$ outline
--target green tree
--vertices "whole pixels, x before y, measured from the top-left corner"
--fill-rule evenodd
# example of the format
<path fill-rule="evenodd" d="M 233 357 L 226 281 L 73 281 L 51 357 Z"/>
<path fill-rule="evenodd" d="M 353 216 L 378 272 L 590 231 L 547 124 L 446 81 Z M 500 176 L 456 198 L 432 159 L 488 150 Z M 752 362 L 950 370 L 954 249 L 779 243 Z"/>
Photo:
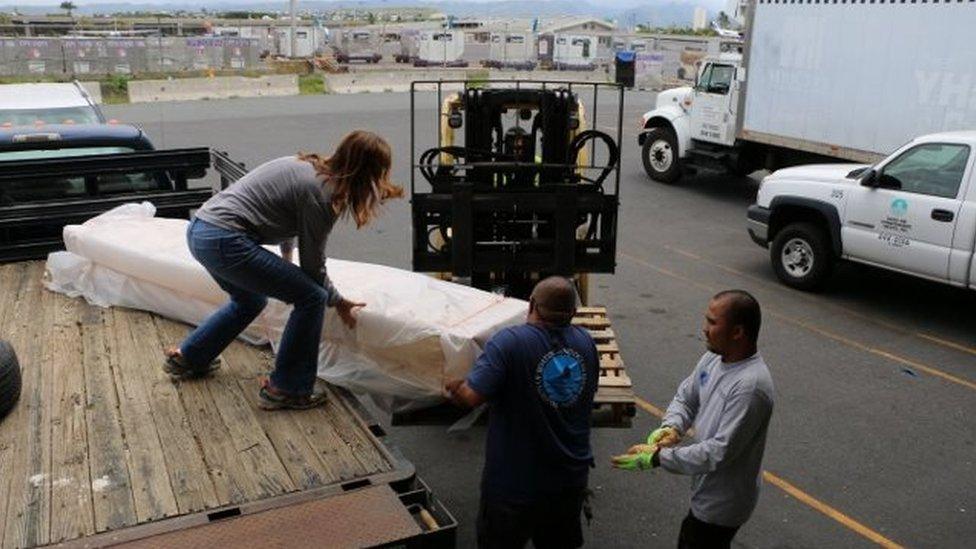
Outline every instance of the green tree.
<path fill-rule="evenodd" d="M 730 27 L 731 22 L 728 15 L 724 11 L 720 11 L 716 19 L 718 26 L 724 29 Z"/>
<path fill-rule="evenodd" d="M 77 8 L 74 3 L 70 1 L 65 1 L 60 3 L 60 9 L 67 11 L 67 16 L 70 17 L 72 16 L 72 11 Z"/>

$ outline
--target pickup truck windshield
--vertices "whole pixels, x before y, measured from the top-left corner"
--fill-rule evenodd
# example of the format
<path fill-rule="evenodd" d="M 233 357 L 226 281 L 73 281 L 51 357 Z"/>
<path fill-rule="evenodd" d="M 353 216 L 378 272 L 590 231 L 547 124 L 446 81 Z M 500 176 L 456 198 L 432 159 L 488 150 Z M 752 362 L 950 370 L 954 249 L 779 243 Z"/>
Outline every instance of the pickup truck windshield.
<path fill-rule="evenodd" d="M 82 107 L 43 109 L 28 109 L 0 110 L 0 126 L 6 127 L 17 126 L 32 126 L 39 122 L 46 124 L 97 124 L 101 123 L 94 109 L 82 106 Z"/>
<path fill-rule="evenodd" d="M 702 73 L 697 86 L 698 89 L 707 93 L 724 94 L 728 93 L 735 73 L 735 68 L 731 65 L 713 64 L 709 64 Z"/>

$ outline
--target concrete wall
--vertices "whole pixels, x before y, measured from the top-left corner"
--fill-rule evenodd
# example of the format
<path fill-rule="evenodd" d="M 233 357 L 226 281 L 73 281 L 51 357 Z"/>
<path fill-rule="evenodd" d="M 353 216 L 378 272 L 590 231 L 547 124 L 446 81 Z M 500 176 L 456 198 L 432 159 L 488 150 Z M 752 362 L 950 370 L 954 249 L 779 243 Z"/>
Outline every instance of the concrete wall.
<path fill-rule="evenodd" d="M 101 87 L 100 82 L 95 81 L 91 81 L 85 82 L 83 81 L 79 83 L 85 90 L 89 95 L 94 103 L 98 104 L 102 104 L 102 100 Z"/>
<path fill-rule="evenodd" d="M 270 75 L 256 78 L 236 77 L 194 78 L 184 79 L 131 81 L 128 85 L 130 102 L 134 103 L 164 101 L 195 100 L 200 99 L 222 99 L 236 97 L 281 96 L 298 95 L 298 75 Z"/>
<path fill-rule="evenodd" d="M 356 72 L 325 75 L 326 87 L 331 93 L 349 93 L 399 91 L 409 91 L 411 82 L 423 80 L 462 80 L 468 78 L 484 79 L 486 73 L 485 69 L 438 69 L 434 70 L 409 70 Z M 572 71 L 506 71 L 492 70 L 487 73 L 487 80 L 532 80 L 563 81 L 608 82 L 610 77 L 603 71 L 576 72 Z M 461 86 L 445 86 L 445 89 L 453 89 Z"/>

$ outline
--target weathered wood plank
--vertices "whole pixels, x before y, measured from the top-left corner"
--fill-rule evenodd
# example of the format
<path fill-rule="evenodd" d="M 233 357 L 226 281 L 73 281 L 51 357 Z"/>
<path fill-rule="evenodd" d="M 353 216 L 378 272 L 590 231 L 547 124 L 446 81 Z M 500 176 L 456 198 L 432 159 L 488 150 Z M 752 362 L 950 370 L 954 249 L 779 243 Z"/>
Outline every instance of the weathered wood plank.
<path fill-rule="evenodd" d="M 590 318 L 574 317 L 572 320 L 572 324 L 588 328 L 600 329 L 609 328 L 611 325 L 609 320 L 605 318 Z"/>
<path fill-rule="evenodd" d="M 591 306 L 587 307 L 578 307 L 576 315 L 585 315 L 602 316 L 606 316 L 607 310 L 605 306 Z"/>
<path fill-rule="evenodd" d="M 341 437 L 335 424 L 336 406 L 333 398 L 323 406 L 309 410 L 292 412 L 304 435 L 337 480 L 342 481 L 348 480 L 362 474 L 362 466 L 352 454 L 351 449 Z"/>
<path fill-rule="evenodd" d="M 89 305 L 83 305 L 80 316 L 82 340 L 82 356 L 81 361 L 84 371 L 88 420 L 87 433 L 95 528 L 96 532 L 116 529 L 137 523 L 135 503 L 126 455 L 119 401 L 110 356 L 115 352 L 114 316 L 111 312 Z"/>
<path fill-rule="evenodd" d="M 200 447 L 220 505 L 242 503 L 254 499 L 260 492 L 260 488 L 253 482 L 253 478 L 244 472 L 237 450 L 233 444 L 228 430 L 213 400 L 208 387 L 210 379 L 179 381 L 175 386 L 182 400 L 188 423 Z M 160 338 L 167 346 L 179 343 L 186 332 L 171 322 L 161 321 L 156 323 Z"/>
<path fill-rule="evenodd" d="M 111 357 L 113 373 L 118 394 L 123 429 L 127 451 L 127 460 L 136 512 L 139 522 L 155 520 L 178 514 L 179 509 L 169 479 L 162 446 L 150 406 L 150 395 L 142 380 L 139 363 L 147 358 L 140 355 L 131 327 L 132 316 L 138 313 L 114 309 L 109 313 L 114 316 L 113 331 L 115 346 Z"/>
<path fill-rule="evenodd" d="M 597 343 L 596 347 L 598 353 L 618 354 L 620 350 L 615 340 L 605 343 Z"/>
<path fill-rule="evenodd" d="M 55 305 L 54 332 L 51 339 L 53 370 L 55 374 L 49 382 L 53 383 L 53 403 L 55 407 L 51 427 L 52 452 L 51 543 L 73 539 L 94 533 L 95 528 L 88 457 L 87 423 L 85 404 L 86 400 L 81 329 L 78 322 L 81 312 L 81 301 L 57 296 Z"/>
<path fill-rule="evenodd" d="M 27 279 L 26 265 L 21 263 L 0 266 L 0 317 L 0 335 L 8 339 L 16 352 L 23 353 L 18 349 L 21 338 L 17 338 L 17 325 L 15 311 L 16 305 L 21 298 Z M 7 529 L 7 513 L 14 458 L 18 448 L 18 441 L 23 440 L 22 427 L 15 409 L 7 418 L 0 422 L 0 547 L 4 546 L 4 541 Z"/>
<path fill-rule="evenodd" d="M 325 406 L 310 410 L 287 412 L 276 412 L 290 415 L 298 428 L 318 457 L 326 470 L 328 482 L 337 482 L 347 480 L 363 474 L 363 467 L 353 454 L 349 446 L 337 433 L 334 417 L 342 412 L 338 412 L 333 398 Z M 256 378 L 265 375 L 273 369 L 273 359 L 269 352 L 267 361 L 260 363 L 249 363 L 253 366 L 245 373 Z"/>
<path fill-rule="evenodd" d="M 614 357 L 603 355 L 600 358 L 600 370 L 620 370 L 624 369 L 624 366 L 618 355 Z"/>
<path fill-rule="evenodd" d="M 21 363 L 23 383 L 20 401 L 13 414 L 5 420 L 19 425 L 19 433 L 11 465 L 11 475 L 4 541 L 4 547 L 26 547 L 48 543 L 50 536 L 50 400 L 52 385 L 44 374 L 47 343 L 53 318 L 52 300 L 46 300 L 41 281 L 43 263 L 32 263 L 27 266 L 27 278 L 24 290 L 16 302 L 10 336 Z"/>
<path fill-rule="evenodd" d="M 623 387 L 628 388 L 632 387 L 632 381 L 626 373 L 620 372 L 610 373 L 605 375 L 601 375 L 599 381 L 599 387 Z"/>
<path fill-rule="evenodd" d="M 188 421 L 181 399 L 174 384 L 162 368 L 162 347 L 156 325 L 149 314 L 132 312 L 126 315 L 129 329 L 133 337 L 134 351 L 141 360 L 133 369 L 140 376 L 150 398 L 149 402 L 161 446 L 169 480 L 180 514 L 204 510 L 218 505 L 218 499 L 197 441 L 187 427 Z"/>
<path fill-rule="evenodd" d="M 235 380 L 238 393 L 245 401 L 268 440 L 288 473 L 294 487 L 300 489 L 307 489 L 327 484 L 328 472 L 295 423 L 290 414 L 284 413 L 266 413 L 259 410 L 257 394 L 258 386 L 257 373 L 271 368 L 265 355 L 240 343 L 234 343 L 226 349 L 223 355 L 225 367 L 233 375 L 227 379 Z"/>
<path fill-rule="evenodd" d="M 350 477 L 349 469 L 355 465 L 344 464 L 337 458 L 338 450 L 333 448 L 334 438 L 322 433 L 332 428 L 327 422 L 310 415 L 311 411 L 301 411 L 297 412 L 278 412 L 260 413 L 258 417 L 268 417 L 288 418 L 304 443 L 297 446 L 304 449 L 306 445 L 318 464 L 315 469 L 320 474 L 324 484 L 332 484 Z M 239 381 L 242 390 L 253 406 L 257 407 L 257 397 L 256 393 L 260 379 L 266 376 L 273 368 L 274 355 L 267 351 L 235 343 L 229 349 L 247 349 L 243 352 L 251 358 L 236 362 L 243 376 Z"/>
<path fill-rule="evenodd" d="M 633 404 L 634 400 L 634 395 L 632 390 L 628 388 L 599 387 L 596 395 L 595 404 L 616 403 Z"/>
<path fill-rule="evenodd" d="M 267 497 L 294 491 L 295 486 L 256 417 L 253 409 L 248 403 L 236 381 L 232 376 L 225 372 L 207 383 L 216 406 L 229 432 L 231 440 L 243 465 L 242 471 L 253 477 L 253 482 L 260 490 L 259 497 Z M 268 414 L 263 411 L 259 411 L 263 416 Z"/>
<path fill-rule="evenodd" d="M 350 406 L 337 395 L 336 391 L 330 389 L 330 398 L 346 412 L 338 416 L 343 418 L 351 437 L 349 441 L 353 454 L 364 467 L 363 472 L 368 475 L 391 470 L 393 466 L 385 452 L 378 447 L 376 439 L 372 437 L 365 423 Z"/>
<path fill-rule="evenodd" d="M 594 340 L 598 342 L 602 342 L 610 340 L 615 339 L 615 334 L 613 330 L 608 328 L 609 329 L 588 329 L 589 334 Z"/>

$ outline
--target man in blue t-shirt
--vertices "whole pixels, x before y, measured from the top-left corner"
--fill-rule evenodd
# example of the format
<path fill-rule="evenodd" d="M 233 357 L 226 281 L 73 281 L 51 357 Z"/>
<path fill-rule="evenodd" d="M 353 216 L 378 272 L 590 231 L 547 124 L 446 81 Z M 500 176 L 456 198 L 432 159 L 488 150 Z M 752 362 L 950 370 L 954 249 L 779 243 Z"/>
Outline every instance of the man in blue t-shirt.
<path fill-rule="evenodd" d="M 583 544 L 580 516 L 587 486 L 589 468 L 593 466 L 590 438 L 591 411 L 599 377 L 599 363 L 595 343 L 586 330 L 570 325 L 576 309 L 576 295 L 572 283 L 563 277 L 551 277 L 539 282 L 531 293 L 527 324 L 503 329 L 491 338 L 466 379 L 449 382 L 446 389 L 453 401 L 464 406 L 475 407 L 486 401 L 491 403 L 477 532 L 479 549 L 524 547 L 530 538 L 536 548 L 575 548 Z"/>

